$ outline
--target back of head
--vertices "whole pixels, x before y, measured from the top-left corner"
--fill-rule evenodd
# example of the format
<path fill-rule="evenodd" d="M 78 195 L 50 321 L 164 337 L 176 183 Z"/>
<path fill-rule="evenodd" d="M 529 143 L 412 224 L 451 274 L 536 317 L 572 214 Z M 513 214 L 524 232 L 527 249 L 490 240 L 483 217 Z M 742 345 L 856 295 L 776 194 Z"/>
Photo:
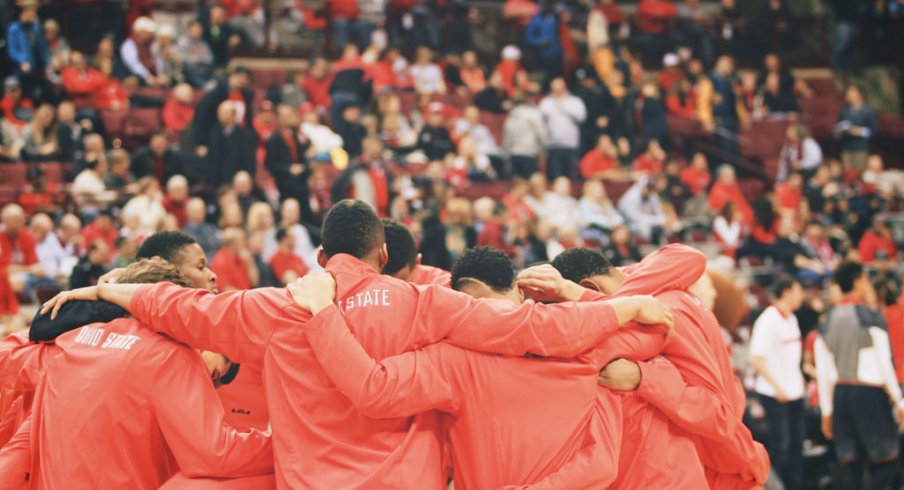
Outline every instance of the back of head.
<path fill-rule="evenodd" d="M 612 268 L 612 264 L 601 253 L 585 248 L 574 248 L 565 251 L 558 255 L 552 262 L 552 266 L 567 280 L 578 283 L 585 279 L 599 275 L 607 275 Z"/>
<path fill-rule="evenodd" d="M 460 290 L 470 279 L 482 282 L 496 292 L 505 292 L 510 290 L 514 287 L 515 277 L 514 269 L 510 260 L 502 251 L 487 247 L 477 247 L 469 250 L 457 261 L 452 269 L 451 281 L 453 289 Z"/>
<path fill-rule="evenodd" d="M 325 254 L 330 257 L 339 254 L 348 254 L 361 260 L 381 248 L 385 241 L 383 225 L 373 209 L 365 201 L 343 200 L 332 206 L 325 216 L 321 237 L 322 247 Z"/>
<path fill-rule="evenodd" d="M 176 266 L 160 257 L 152 257 L 139 260 L 125 268 L 117 277 L 117 282 L 124 284 L 150 284 L 162 282 L 170 282 L 183 287 L 189 287 L 188 282 Z"/>
<path fill-rule="evenodd" d="M 389 275 L 395 274 L 407 266 L 414 266 L 417 258 L 417 250 L 413 236 L 407 228 L 402 224 L 396 221 L 388 219 L 382 220 L 384 232 L 385 240 L 389 254 L 387 263 L 383 266 L 383 273 Z"/>
<path fill-rule="evenodd" d="M 835 270 L 833 278 L 840 288 L 843 294 L 850 294 L 854 289 L 859 278 L 863 276 L 864 270 L 862 265 L 857 262 L 849 261 L 841 264 Z"/>
<path fill-rule="evenodd" d="M 170 263 L 174 263 L 182 252 L 184 247 L 197 243 L 191 236 L 180 232 L 164 231 L 153 234 L 144 241 L 138 250 L 136 256 L 137 259 L 149 259 L 155 257 L 159 257 Z"/>

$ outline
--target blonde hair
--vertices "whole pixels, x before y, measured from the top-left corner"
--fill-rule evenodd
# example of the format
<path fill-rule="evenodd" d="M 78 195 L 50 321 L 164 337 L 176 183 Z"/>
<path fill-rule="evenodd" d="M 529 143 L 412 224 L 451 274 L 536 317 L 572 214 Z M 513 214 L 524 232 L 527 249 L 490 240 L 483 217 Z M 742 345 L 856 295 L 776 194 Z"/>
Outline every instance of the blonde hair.
<path fill-rule="evenodd" d="M 159 257 L 152 257 L 154 258 L 141 259 L 125 268 L 116 278 L 116 283 L 129 284 L 149 284 L 163 282 L 170 282 L 183 287 L 188 287 L 189 283 L 176 266 L 169 262 Z"/>
<path fill-rule="evenodd" d="M 247 227 L 249 231 L 262 231 L 261 228 L 264 224 L 266 219 L 265 216 L 269 214 L 271 226 L 274 224 L 275 220 L 272 209 L 269 204 L 260 201 L 253 204 L 249 209 L 247 219 Z"/>

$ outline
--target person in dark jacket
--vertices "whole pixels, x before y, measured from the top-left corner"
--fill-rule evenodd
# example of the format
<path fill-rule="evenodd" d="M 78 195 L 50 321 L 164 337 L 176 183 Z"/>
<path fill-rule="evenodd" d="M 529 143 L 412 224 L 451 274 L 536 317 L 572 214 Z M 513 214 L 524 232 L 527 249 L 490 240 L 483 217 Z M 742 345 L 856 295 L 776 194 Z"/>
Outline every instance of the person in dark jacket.
<path fill-rule="evenodd" d="M 656 84 L 652 82 L 648 82 L 643 85 L 641 92 L 643 97 L 641 105 L 642 137 L 642 144 L 646 145 L 649 141 L 654 140 L 664 143 L 667 149 L 669 131 L 665 116 L 666 110 L 663 101 Z"/>
<path fill-rule="evenodd" d="M 841 150 L 842 162 L 846 168 L 852 168 L 862 173 L 866 168 L 867 157 L 870 146 L 870 140 L 877 132 L 878 128 L 876 116 L 874 110 L 865 103 L 863 95 L 859 87 L 852 85 L 846 90 L 846 97 L 847 105 L 842 108 L 839 117 L 839 121 L 836 125 L 836 130 L 841 136 Z"/>
<path fill-rule="evenodd" d="M 256 159 L 257 137 L 252 129 L 238 125 L 235 105 L 230 99 L 221 103 L 217 112 L 219 123 L 215 128 L 210 131 L 207 142 L 208 151 L 206 155 L 206 170 L 203 181 L 214 188 L 231 182 L 236 173 L 243 170 L 253 177 L 256 169 Z"/>
<path fill-rule="evenodd" d="M 333 124 L 333 129 L 343 140 L 343 146 L 351 160 L 362 154 L 362 143 L 367 134 L 366 130 L 360 121 L 361 117 L 361 109 L 355 105 L 351 105 L 344 108 L 342 112 L 342 118 Z"/>
<path fill-rule="evenodd" d="M 50 52 L 37 13 L 36 6 L 29 5 L 22 8 L 19 16 L 19 20 L 10 24 L 6 33 L 7 53 L 13 66 L 13 72 L 20 80 L 23 86 L 23 92 L 26 96 L 39 100 L 51 94 L 36 92 L 39 88 L 41 92 L 49 91 L 50 87 L 46 77 L 46 70 L 50 63 Z"/>
<path fill-rule="evenodd" d="M 149 144 L 136 150 L 132 156 L 132 163 L 131 167 L 133 175 L 138 179 L 150 175 L 155 176 L 160 184 L 161 188 L 165 187 L 167 181 L 173 176 L 179 174 L 189 176 L 188 166 L 184 155 L 170 145 L 166 133 L 158 132 L 151 135 Z"/>
<path fill-rule="evenodd" d="M 106 264 L 109 258 L 109 245 L 102 239 L 96 239 L 90 244 L 88 253 L 79 260 L 72 272 L 70 279 L 70 288 L 74 289 L 96 285 L 99 278 L 107 272 Z"/>
<path fill-rule="evenodd" d="M 226 21 L 225 12 L 222 6 L 216 5 L 210 8 L 209 15 L 207 21 L 203 23 L 204 27 L 204 39 L 208 44 L 213 52 L 215 67 L 222 68 L 228 65 L 232 50 L 241 43 L 241 37 Z"/>
<path fill-rule="evenodd" d="M 239 66 L 233 69 L 224 80 L 220 80 L 216 86 L 202 97 L 196 108 L 193 123 L 193 132 L 194 142 L 199 155 L 203 157 L 207 153 L 206 141 L 216 123 L 218 109 L 222 102 L 228 100 L 232 101 L 237 112 L 237 118 L 238 124 L 247 128 L 252 127 L 253 117 L 253 92 L 248 86 L 250 82 L 250 71 L 246 68 Z"/>
<path fill-rule="evenodd" d="M 422 150 L 431 161 L 437 160 L 441 160 L 449 153 L 455 153 L 455 147 L 452 142 L 450 134 L 445 124 L 445 119 L 443 113 L 443 104 L 434 101 L 428 108 L 427 122 L 423 127 L 418 137 L 418 149 Z"/>
<path fill-rule="evenodd" d="M 274 178 L 281 200 L 293 198 L 299 202 L 301 209 L 301 220 L 307 223 L 314 223 L 314 216 L 310 206 L 310 192 L 308 181 L 312 173 L 307 165 L 305 154 L 311 144 L 299 129 L 299 119 L 297 111 L 293 107 L 286 105 L 279 105 L 277 111 L 279 129 L 272 134 L 265 144 L 266 153 L 265 160 L 265 166 Z"/>
<path fill-rule="evenodd" d="M 482 111 L 490 112 L 498 114 L 503 114 L 512 108 L 512 103 L 508 100 L 509 97 L 504 85 L 502 75 L 497 71 L 490 76 L 487 87 L 475 94 L 474 100 L 474 104 Z"/>

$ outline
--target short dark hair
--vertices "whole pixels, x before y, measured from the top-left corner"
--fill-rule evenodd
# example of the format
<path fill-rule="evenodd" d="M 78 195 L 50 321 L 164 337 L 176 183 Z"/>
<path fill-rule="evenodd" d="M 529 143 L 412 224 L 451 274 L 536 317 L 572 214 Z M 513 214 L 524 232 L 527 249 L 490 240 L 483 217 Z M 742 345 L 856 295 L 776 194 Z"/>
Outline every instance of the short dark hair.
<path fill-rule="evenodd" d="M 834 280 L 839 286 L 842 292 L 846 294 L 852 291 L 855 283 L 859 278 L 863 276 L 864 271 L 863 267 L 860 263 L 853 261 L 848 261 L 840 264 L 836 269 L 834 273 Z"/>
<path fill-rule="evenodd" d="M 794 284 L 799 283 L 799 281 L 793 277 L 786 274 L 781 274 L 775 281 L 772 286 L 772 291 L 773 297 L 777 299 L 781 298 L 783 294 L 794 286 Z"/>
<path fill-rule="evenodd" d="M 459 290 L 470 279 L 479 280 L 495 291 L 504 292 L 509 290 L 514 286 L 515 274 L 513 266 L 510 260 L 502 251 L 488 247 L 476 247 L 466 251 L 453 267 L 451 273 L 451 281 L 453 289 Z"/>
<path fill-rule="evenodd" d="M 607 275 L 611 269 L 612 265 L 607 258 L 600 253 L 594 250 L 583 248 L 573 248 L 565 251 L 561 253 L 551 262 L 552 266 L 560 272 L 565 279 L 577 283 L 589 277 L 597 275 Z"/>
<path fill-rule="evenodd" d="M 195 239 L 185 233 L 170 231 L 163 231 L 154 234 L 147 238 L 139 248 L 136 254 L 136 259 L 143 259 L 155 257 L 159 257 L 171 263 L 174 263 L 185 247 L 197 243 Z"/>
<path fill-rule="evenodd" d="M 417 250 L 414 239 L 410 231 L 403 224 L 393 220 L 383 218 L 382 222 L 384 230 L 385 241 L 388 249 L 388 260 L 383 269 L 383 274 L 393 274 L 408 266 L 414 266 L 417 256 Z"/>
<path fill-rule="evenodd" d="M 277 241 L 278 242 L 282 242 L 288 235 L 288 231 L 284 228 L 279 228 L 276 232 L 275 237 Z"/>
<path fill-rule="evenodd" d="M 360 259 L 364 258 L 373 251 L 384 244 L 384 232 L 382 223 L 371 206 L 364 202 L 346 199 L 338 202 L 330 208 L 325 217 L 321 237 L 323 251 L 329 256 L 344 253 Z"/>

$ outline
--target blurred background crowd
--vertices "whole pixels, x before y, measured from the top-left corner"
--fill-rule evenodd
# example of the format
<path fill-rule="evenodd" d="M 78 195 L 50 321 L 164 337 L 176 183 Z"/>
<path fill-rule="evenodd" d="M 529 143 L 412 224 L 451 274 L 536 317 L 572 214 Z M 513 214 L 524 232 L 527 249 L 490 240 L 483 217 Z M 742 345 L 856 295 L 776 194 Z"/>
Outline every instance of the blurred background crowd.
<path fill-rule="evenodd" d="M 811 352 L 821 312 L 840 299 L 831 274 L 842 259 L 864 263 L 873 285 L 867 303 L 885 313 L 898 367 L 904 365 L 904 302 L 900 298 L 903 172 L 904 0 L 639 0 L 260 0 L 0 1 L 2 99 L 0 103 L 0 322 L 8 332 L 25 327 L 36 305 L 61 289 L 92 285 L 105 271 L 131 263 L 143 238 L 162 230 L 183 230 L 201 243 L 223 290 L 281 285 L 316 268 L 320 220 L 331 203 L 349 196 L 369 202 L 382 215 L 406 224 L 415 237 L 422 263 L 447 269 L 469 248 L 480 245 L 504 250 L 519 268 L 551 259 L 576 246 L 600 250 L 615 266 L 629 265 L 666 242 L 688 242 L 708 255 L 719 296 L 715 307 L 740 374 L 755 391 L 758 365 L 746 358 L 754 320 L 787 288 L 769 289 L 784 274 L 803 285 L 802 300 L 791 302 L 800 325 L 804 364 L 782 368 L 805 374 L 808 421 L 800 454 L 807 488 L 826 488 L 832 469 L 819 426 Z M 767 416 L 756 397 L 751 397 L 749 424 L 768 440 Z"/>

